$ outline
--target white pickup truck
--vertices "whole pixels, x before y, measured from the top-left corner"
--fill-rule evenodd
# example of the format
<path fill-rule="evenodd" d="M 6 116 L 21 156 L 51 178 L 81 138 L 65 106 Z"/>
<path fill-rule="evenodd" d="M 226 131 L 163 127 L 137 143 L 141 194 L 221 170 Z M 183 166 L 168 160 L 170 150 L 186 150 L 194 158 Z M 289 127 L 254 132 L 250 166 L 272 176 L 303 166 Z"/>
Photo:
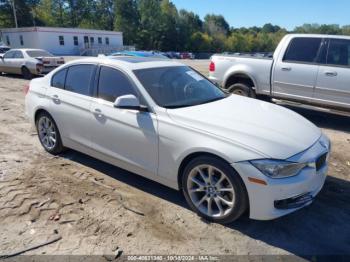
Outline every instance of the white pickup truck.
<path fill-rule="evenodd" d="M 262 56 L 236 55 L 223 55 L 217 54 L 212 56 L 209 68 L 209 78 L 231 93 L 252 97 L 263 96 L 272 98 L 278 102 L 286 102 L 298 106 L 325 111 L 348 114 L 350 110 L 350 37 L 344 36 L 289 34 L 282 39 L 271 58 Z"/>

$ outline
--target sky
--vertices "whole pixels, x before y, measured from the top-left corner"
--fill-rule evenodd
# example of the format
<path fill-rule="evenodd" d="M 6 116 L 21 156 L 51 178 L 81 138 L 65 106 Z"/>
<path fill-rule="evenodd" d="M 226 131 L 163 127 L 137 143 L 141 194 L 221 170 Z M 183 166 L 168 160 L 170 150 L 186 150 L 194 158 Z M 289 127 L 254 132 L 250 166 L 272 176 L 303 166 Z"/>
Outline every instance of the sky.
<path fill-rule="evenodd" d="M 211 13 L 223 15 L 228 23 L 233 27 L 242 27 L 261 26 L 268 22 L 285 28 L 291 30 L 300 25 L 307 23 L 332 24 L 350 25 L 350 0 L 273 0 L 171 0 L 179 10 L 183 8 L 197 14 L 203 19 L 206 14 Z"/>

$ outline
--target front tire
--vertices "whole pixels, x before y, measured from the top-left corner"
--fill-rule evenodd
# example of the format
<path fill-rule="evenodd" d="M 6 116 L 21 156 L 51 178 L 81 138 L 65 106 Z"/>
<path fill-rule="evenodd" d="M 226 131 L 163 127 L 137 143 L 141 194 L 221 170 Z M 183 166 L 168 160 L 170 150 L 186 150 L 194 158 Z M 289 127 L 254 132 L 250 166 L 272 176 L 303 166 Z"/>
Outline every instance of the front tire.
<path fill-rule="evenodd" d="M 227 89 L 228 91 L 229 92 L 233 94 L 248 97 L 255 98 L 256 96 L 254 90 L 250 87 L 243 83 L 237 83 L 231 86 Z"/>
<path fill-rule="evenodd" d="M 22 67 L 21 72 L 24 79 L 31 80 L 33 76 L 29 69 L 26 67 Z"/>
<path fill-rule="evenodd" d="M 185 168 L 182 177 L 182 189 L 187 202 L 192 209 L 200 216 L 211 222 L 226 224 L 236 220 L 248 209 L 248 196 L 243 182 L 236 171 L 226 162 L 217 158 L 209 156 L 203 156 L 191 160 Z"/>
<path fill-rule="evenodd" d="M 57 126 L 55 122 L 51 116 L 47 113 L 45 112 L 41 112 L 43 113 L 40 113 L 36 120 L 36 127 L 39 139 L 40 142 L 46 151 L 52 154 L 56 155 L 63 152 L 65 149 L 63 146 L 59 131 Z"/>

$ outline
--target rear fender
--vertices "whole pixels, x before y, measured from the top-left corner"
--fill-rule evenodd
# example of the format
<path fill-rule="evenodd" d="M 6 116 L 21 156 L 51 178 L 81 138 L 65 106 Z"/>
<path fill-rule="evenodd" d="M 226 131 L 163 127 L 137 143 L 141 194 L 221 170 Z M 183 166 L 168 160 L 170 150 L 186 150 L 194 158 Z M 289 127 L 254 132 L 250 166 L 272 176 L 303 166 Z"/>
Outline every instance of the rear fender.
<path fill-rule="evenodd" d="M 253 75 L 252 69 L 249 66 L 245 65 L 234 65 L 228 70 L 227 71 L 224 76 L 223 86 L 226 88 L 228 88 L 227 83 L 230 78 L 231 77 L 237 75 L 244 75 L 251 79 L 254 84 L 254 85 L 252 88 L 256 91 L 258 88 L 257 82 L 254 76 Z"/>

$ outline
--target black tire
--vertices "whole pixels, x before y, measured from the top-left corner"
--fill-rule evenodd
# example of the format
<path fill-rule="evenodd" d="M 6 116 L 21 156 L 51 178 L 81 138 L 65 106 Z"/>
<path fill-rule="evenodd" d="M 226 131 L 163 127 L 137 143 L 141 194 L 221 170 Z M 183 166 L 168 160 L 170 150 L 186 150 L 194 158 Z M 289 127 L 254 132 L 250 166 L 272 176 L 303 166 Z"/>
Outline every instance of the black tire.
<path fill-rule="evenodd" d="M 227 89 L 230 93 L 242 96 L 254 98 L 256 97 L 255 92 L 252 88 L 243 83 L 237 83 L 231 86 Z"/>
<path fill-rule="evenodd" d="M 22 73 L 23 78 L 29 80 L 31 80 L 33 76 L 29 69 L 26 67 L 22 67 L 21 71 Z"/>
<path fill-rule="evenodd" d="M 218 158 L 211 156 L 200 156 L 190 161 L 184 169 L 181 182 L 182 190 L 187 202 L 191 208 L 195 212 L 206 220 L 212 222 L 223 224 L 231 223 L 241 217 L 244 212 L 248 209 L 248 195 L 244 184 L 238 173 L 226 162 Z M 203 165 L 209 165 L 214 167 L 218 169 L 224 173 L 231 183 L 233 187 L 235 200 L 232 210 L 228 213 L 221 217 L 215 217 L 209 216 L 201 212 L 196 206 L 193 202 L 189 194 L 187 184 L 191 171 L 196 167 L 200 166 Z"/>
<path fill-rule="evenodd" d="M 41 112 L 36 118 L 36 119 L 35 123 L 38 135 L 39 140 L 44 149 L 51 154 L 56 155 L 61 153 L 65 151 L 67 149 L 63 146 L 59 130 L 54 120 L 51 116 L 51 115 L 46 112 Z M 40 119 L 45 117 L 50 120 L 53 126 L 56 133 L 55 137 L 56 139 L 54 146 L 51 148 L 47 147 L 43 141 L 43 140 L 40 135 L 39 127 Z"/>

